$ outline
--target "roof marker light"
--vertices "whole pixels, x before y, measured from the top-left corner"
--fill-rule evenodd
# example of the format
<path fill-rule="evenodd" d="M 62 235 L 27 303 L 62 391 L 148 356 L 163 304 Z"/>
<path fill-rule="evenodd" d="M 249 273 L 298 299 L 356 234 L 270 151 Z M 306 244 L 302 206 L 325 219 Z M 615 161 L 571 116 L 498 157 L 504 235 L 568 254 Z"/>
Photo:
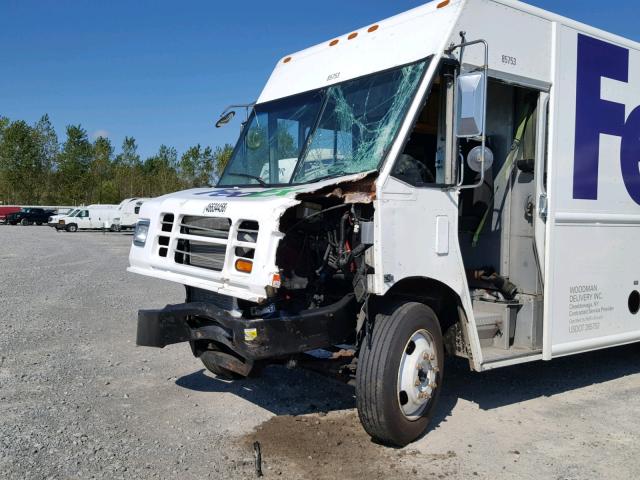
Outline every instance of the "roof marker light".
<path fill-rule="evenodd" d="M 330 45 L 331 47 L 337 45 L 339 43 L 339 39 L 335 39 L 333 40 L 329 43 L 329 47 Z"/>
<path fill-rule="evenodd" d="M 379 26 L 379 25 L 375 24 L 377 25 L 373 25 L 367 30 L 370 34 L 371 33 L 375 31 L 378 30 Z"/>
<path fill-rule="evenodd" d="M 286 57 L 283 61 L 283 63 L 289 63 L 292 59 L 292 57 L 290 56 L 288 57 Z"/>
<path fill-rule="evenodd" d="M 438 10 L 439 9 L 445 7 L 450 4 L 450 0 L 445 0 L 441 2 L 437 5 Z"/>
<path fill-rule="evenodd" d="M 358 35 L 358 33 L 356 32 L 351 33 L 348 37 L 348 41 L 349 40 L 355 39 Z"/>

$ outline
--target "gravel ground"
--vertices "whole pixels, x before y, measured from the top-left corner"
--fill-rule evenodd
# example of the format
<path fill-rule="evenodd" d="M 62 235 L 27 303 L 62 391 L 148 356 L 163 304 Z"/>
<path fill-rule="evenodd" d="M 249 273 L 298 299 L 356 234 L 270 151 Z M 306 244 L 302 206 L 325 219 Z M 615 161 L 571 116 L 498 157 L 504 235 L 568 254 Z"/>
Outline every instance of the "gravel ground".
<path fill-rule="evenodd" d="M 153 478 L 255 478 L 252 442 L 261 441 L 265 478 L 402 478 L 627 479 L 640 477 L 640 348 L 636 345 L 479 374 L 469 372 L 464 362 L 453 360 L 446 365 L 446 384 L 433 428 L 423 439 L 402 450 L 387 449 L 371 442 L 358 424 L 352 387 L 308 371 L 269 366 L 260 378 L 227 383 L 206 372 L 184 344 L 159 350 L 135 347 L 135 310 L 183 301 L 183 287 L 125 273 L 130 235 L 87 233 L 58 233 L 47 227 L 0 227 L 0 478 L 18 479 Z"/>

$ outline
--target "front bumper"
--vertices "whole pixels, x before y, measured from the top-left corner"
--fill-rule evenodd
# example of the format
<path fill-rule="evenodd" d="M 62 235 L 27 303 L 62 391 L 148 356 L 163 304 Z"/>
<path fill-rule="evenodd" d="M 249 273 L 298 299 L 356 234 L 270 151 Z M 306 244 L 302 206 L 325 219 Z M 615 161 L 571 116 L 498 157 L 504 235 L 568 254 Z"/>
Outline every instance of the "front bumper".
<path fill-rule="evenodd" d="M 136 345 L 162 348 L 167 345 L 189 341 L 208 340 L 222 344 L 245 359 L 252 360 L 264 359 L 288 355 L 347 342 L 355 333 L 357 309 L 357 303 L 351 293 L 335 303 L 318 309 L 307 310 L 294 314 L 281 314 L 275 318 L 249 319 L 234 317 L 229 312 L 209 303 L 196 302 L 167 306 L 160 310 L 139 310 Z"/>

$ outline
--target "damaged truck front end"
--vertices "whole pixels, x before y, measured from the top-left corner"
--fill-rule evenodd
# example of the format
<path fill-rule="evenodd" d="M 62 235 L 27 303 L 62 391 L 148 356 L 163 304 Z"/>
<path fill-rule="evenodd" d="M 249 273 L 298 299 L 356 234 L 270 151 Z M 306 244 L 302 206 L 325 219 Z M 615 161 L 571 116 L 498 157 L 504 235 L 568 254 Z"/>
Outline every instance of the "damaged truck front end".
<path fill-rule="evenodd" d="M 358 315 L 367 295 L 367 276 L 373 272 L 373 262 L 368 252 L 373 244 L 373 208 L 375 173 L 356 175 L 314 190 L 305 189 L 299 193 L 279 191 L 221 190 L 194 193 L 195 200 L 181 202 L 184 213 L 165 214 L 166 205 L 158 206 L 158 232 L 147 239 L 142 249 L 133 247 L 130 270 L 183 283 L 186 288 L 186 302 L 156 310 L 140 310 L 138 318 L 137 345 L 162 348 L 170 344 L 189 342 L 194 354 L 210 364 L 215 364 L 219 373 L 247 376 L 256 361 L 282 359 L 310 350 L 356 341 Z M 259 208 L 269 203 L 272 207 L 263 211 L 262 222 L 228 218 L 232 212 L 250 210 L 257 198 L 262 198 Z M 188 210 L 204 204 L 205 214 L 197 219 Z M 205 203 L 200 198 L 213 196 L 219 201 Z M 194 276 L 196 271 L 207 279 Z M 207 209 L 225 211 L 208 213 Z"/>

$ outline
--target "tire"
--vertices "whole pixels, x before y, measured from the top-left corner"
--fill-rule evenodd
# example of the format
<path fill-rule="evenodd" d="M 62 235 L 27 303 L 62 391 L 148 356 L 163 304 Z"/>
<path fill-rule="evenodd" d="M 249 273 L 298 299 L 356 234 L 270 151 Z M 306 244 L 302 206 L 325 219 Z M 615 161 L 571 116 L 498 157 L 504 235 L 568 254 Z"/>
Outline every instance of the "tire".
<path fill-rule="evenodd" d="M 77 232 L 78 228 L 76 224 L 70 224 L 66 226 L 66 231 L 69 232 Z"/>
<path fill-rule="evenodd" d="M 243 364 L 241 361 L 232 355 L 218 350 L 205 350 L 199 357 L 205 367 L 212 373 L 221 378 L 229 380 L 235 380 L 257 375 L 259 372 L 259 368 L 257 368 L 257 364 L 252 362 Z M 240 362 L 239 364 L 244 366 L 244 372 L 240 373 L 221 366 L 220 359 L 225 359 L 232 362 Z"/>
<path fill-rule="evenodd" d="M 42 222 L 36 222 L 37 227 L 38 226 L 42 226 Z"/>
<path fill-rule="evenodd" d="M 23 226 L 29 226 L 31 224 L 28 219 L 24 218 L 20 221 L 20 224 Z"/>
<path fill-rule="evenodd" d="M 377 315 L 370 340 L 366 338 L 359 354 L 356 376 L 356 400 L 359 417 L 364 428 L 373 439 L 385 445 L 404 447 L 426 433 L 440 394 L 443 375 L 444 349 L 439 321 L 431 308 L 421 303 L 410 302 L 399 305 L 391 315 Z"/>

